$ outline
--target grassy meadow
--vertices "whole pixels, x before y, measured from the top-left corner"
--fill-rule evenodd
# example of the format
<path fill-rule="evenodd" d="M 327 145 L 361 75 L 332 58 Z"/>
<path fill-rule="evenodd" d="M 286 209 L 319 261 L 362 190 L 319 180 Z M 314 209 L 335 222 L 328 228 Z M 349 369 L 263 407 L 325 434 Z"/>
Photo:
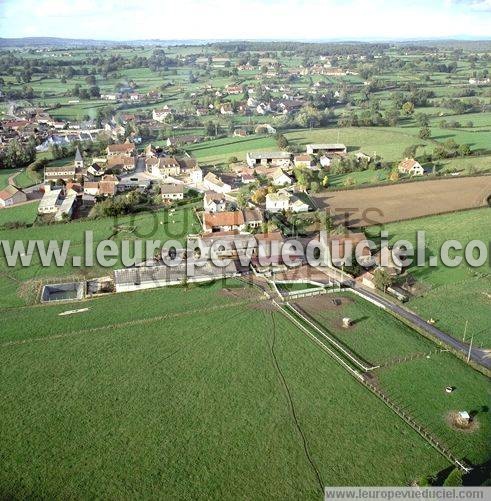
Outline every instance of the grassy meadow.
<path fill-rule="evenodd" d="M 490 458 L 485 438 L 489 435 L 491 423 L 486 409 L 489 398 L 489 391 L 487 378 L 474 370 L 451 354 L 439 351 L 441 347 L 421 335 L 385 311 L 353 294 L 344 293 L 297 300 L 298 305 L 313 317 L 322 328 L 360 358 L 380 368 L 372 372 L 375 382 L 397 403 L 409 412 L 419 423 L 427 428 L 456 454 L 474 464 L 481 464 Z M 453 429 L 446 421 L 448 414 L 463 409 L 475 412 L 480 427 L 471 434 Z M 347 329 L 342 327 L 343 317 L 351 318 L 354 324 Z M 454 386 L 457 390 L 449 395 L 444 391 L 446 386 Z M 332 299 L 337 298 L 338 306 L 333 306 Z"/>
<path fill-rule="evenodd" d="M 0 435 L 2 439 L 2 465 L 0 480 L 3 496 L 76 497 L 82 484 L 87 495 L 114 498 L 142 497 L 248 499 L 254 498 L 283 499 L 288 498 L 319 499 L 322 485 L 383 485 L 408 484 L 422 476 L 448 467 L 448 463 L 390 410 L 351 377 L 282 316 L 250 305 L 248 301 L 221 294 L 219 284 L 193 287 L 188 290 L 173 288 L 117 295 L 68 306 L 90 308 L 86 312 L 64 317 L 58 316 L 68 305 L 16 308 L 6 312 L 0 347 L 2 387 Z M 227 289 L 238 287 L 229 281 Z"/>
<path fill-rule="evenodd" d="M 490 208 L 480 209 L 423 218 L 385 225 L 383 229 L 388 231 L 391 244 L 401 239 L 408 240 L 416 247 L 416 232 L 423 229 L 426 233 L 426 265 L 422 267 L 410 266 L 409 271 L 418 282 L 420 293 L 411 299 L 408 306 L 424 318 L 434 318 L 437 327 L 462 340 L 466 322 L 468 322 L 468 341 L 473 333 L 475 344 L 490 348 L 491 344 L 489 328 L 489 315 L 491 287 L 491 277 L 489 269 L 489 261 L 479 268 L 473 268 L 466 264 L 465 259 L 458 267 L 446 267 L 441 263 L 439 251 L 443 241 L 455 239 L 461 242 L 464 248 L 469 241 L 477 239 L 489 244 L 491 239 Z M 367 231 L 369 236 L 376 237 L 382 228 L 374 226 Z M 439 265 L 435 267 L 429 266 L 429 256 L 437 256 Z M 456 251 L 450 255 L 464 256 L 464 251 Z"/>
<path fill-rule="evenodd" d="M 10 242 L 21 241 L 27 245 L 27 240 L 42 240 L 47 244 L 51 240 L 57 241 L 61 247 L 63 241 L 70 241 L 70 246 L 66 265 L 58 268 L 54 262 L 49 268 L 42 266 L 39 253 L 35 251 L 29 266 L 23 266 L 20 262 L 14 267 L 7 266 L 3 246 L 0 250 L 0 275 L 2 279 L 0 283 L 1 300 L 0 307 L 15 306 L 33 300 L 31 292 L 26 296 L 19 291 L 23 289 L 30 289 L 30 282 L 34 286 L 36 281 L 48 279 L 78 275 L 84 272 L 83 267 L 73 266 L 72 256 L 84 256 L 85 238 L 85 231 L 92 231 L 95 247 L 102 240 L 111 239 L 120 246 L 122 240 L 130 240 L 130 250 L 133 251 L 135 241 L 140 239 L 164 241 L 174 239 L 184 244 L 188 233 L 195 233 L 200 229 L 192 209 L 178 209 L 174 213 L 164 210 L 157 212 L 145 212 L 117 218 L 85 219 L 75 220 L 68 223 L 57 223 L 49 225 L 35 225 L 25 228 L 2 230 L 2 239 Z M 37 208 L 36 203 L 0 211 L 0 222 L 7 222 L 7 218 L 28 222 Z M 93 275 L 101 276 L 107 273 L 108 269 L 96 266 L 90 270 Z M 116 267 L 121 267 L 121 252 Z"/>

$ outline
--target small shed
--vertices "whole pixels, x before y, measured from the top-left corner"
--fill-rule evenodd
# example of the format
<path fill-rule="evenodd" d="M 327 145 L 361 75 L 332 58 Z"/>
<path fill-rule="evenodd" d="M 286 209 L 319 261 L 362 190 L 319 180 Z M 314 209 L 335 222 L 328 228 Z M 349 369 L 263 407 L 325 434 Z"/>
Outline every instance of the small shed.
<path fill-rule="evenodd" d="M 469 413 L 466 411 L 461 411 L 459 412 L 458 413 L 458 420 L 460 424 L 469 424 L 469 423 L 471 419 Z"/>

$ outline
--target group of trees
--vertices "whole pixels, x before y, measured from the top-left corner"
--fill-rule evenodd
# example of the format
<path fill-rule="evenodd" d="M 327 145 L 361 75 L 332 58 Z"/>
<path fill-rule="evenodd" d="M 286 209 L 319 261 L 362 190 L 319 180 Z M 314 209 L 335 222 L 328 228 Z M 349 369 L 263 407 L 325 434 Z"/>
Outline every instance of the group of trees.
<path fill-rule="evenodd" d="M 0 168 L 11 169 L 24 167 L 35 161 L 36 152 L 35 147 L 36 145 L 34 139 L 30 140 L 26 143 L 22 143 L 19 141 L 14 139 L 8 143 L 4 149 L 0 151 Z"/>

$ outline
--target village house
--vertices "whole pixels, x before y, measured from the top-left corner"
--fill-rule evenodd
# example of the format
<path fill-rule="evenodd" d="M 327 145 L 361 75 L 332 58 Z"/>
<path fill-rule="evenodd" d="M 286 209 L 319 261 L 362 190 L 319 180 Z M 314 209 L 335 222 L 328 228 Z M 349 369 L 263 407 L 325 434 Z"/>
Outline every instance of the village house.
<path fill-rule="evenodd" d="M 10 207 L 19 203 L 27 201 L 27 197 L 25 193 L 12 185 L 8 185 L 7 187 L 0 191 L 0 207 Z"/>
<path fill-rule="evenodd" d="M 310 208 L 308 204 L 301 200 L 298 196 L 294 195 L 293 194 L 290 198 L 289 210 L 292 212 L 297 213 L 308 212 Z"/>
<path fill-rule="evenodd" d="M 309 154 L 298 154 L 300 155 L 295 155 L 294 159 L 294 163 L 295 167 L 300 168 L 310 168 L 315 167 L 315 163 L 312 158 Z"/>
<path fill-rule="evenodd" d="M 290 185 L 292 184 L 292 180 L 290 176 L 284 172 L 281 168 L 279 168 L 271 175 L 272 183 L 275 186 L 281 186 Z"/>
<path fill-rule="evenodd" d="M 121 155 L 117 155 L 119 156 L 114 156 L 108 157 L 107 162 L 106 168 L 116 169 L 129 172 L 134 170 L 136 166 L 136 161 L 137 161 L 136 157 Z"/>
<path fill-rule="evenodd" d="M 232 106 L 230 103 L 225 103 L 221 105 L 220 109 L 220 113 L 223 115 L 233 115 L 234 113 Z"/>
<path fill-rule="evenodd" d="M 182 200 L 184 197 L 184 186 L 181 184 L 165 184 L 161 186 L 161 195 L 163 201 L 167 201 Z"/>
<path fill-rule="evenodd" d="M 242 211 L 226 211 L 222 212 L 205 212 L 203 215 L 203 231 L 206 233 L 222 231 L 242 231 L 245 227 L 245 223 Z"/>
<path fill-rule="evenodd" d="M 266 210 L 270 212 L 275 213 L 289 210 L 290 198 L 290 194 L 284 190 L 280 190 L 275 193 L 268 193 L 266 196 Z"/>
<path fill-rule="evenodd" d="M 264 221 L 264 218 L 262 213 L 259 209 L 255 208 L 253 209 L 245 209 L 241 212 L 243 212 L 244 221 L 247 228 L 255 229 L 260 227 Z"/>
<path fill-rule="evenodd" d="M 103 175 L 105 171 L 106 170 L 97 163 L 92 163 L 92 165 L 87 169 L 87 173 L 95 177 L 98 177 Z"/>
<path fill-rule="evenodd" d="M 248 152 L 246 156 L 246 161 L 248 166 L 252 168 L 256 166 L 261 165 L 271 167 L 289 167 L 291 163 L 292 154 L 288 152 L 282 151 L 278 151 L 274 152 Z"/>
<path fill-rule="evenodd" d="M 250 184 L 255 182 L 256 180 L 256 179 L 253 174 L 247 172 L 243 172 L 241 175 L 241 180 L 242 184 Z"/>
<path fill-rule="evenodd" d="M 134 143 L 123 143 L 121 144 L 112 144 L 107 146 L 106 151 L 108 157 L 119 156 L 125 156 L 130 157 L 135 155 L 136 149 Z"/>
<path fill-rule="evenodd" d="M 212 191 L 207 191 L 204 195 L 203 201 L 204 207 L 204 211 L 212 213 L 217 212 L 222 212 L 226 210 L 226 200 L 223 194 Z"/>
<path fill-rule="evenodd" d="M 99 184 L 99 194 L 102 196 L 115 196 L 118 190 L 118 186 L 119 182 L 117 177 L 113 175 L 104 175 Z"/>
<path fill-rule="evenodd" d="M 161 122 L 165 122 L 165 120 L 169 117 L 170 117 L 175 113 L 166 105 L 161 109 L 159 110 L 153 109 L 152 113 L 152 117 L 154 121 Z"/>
<path fill-rule="evenodd" d="M 227 193 L 231 191 L 231 186 L 222 180 L 212 172 L 208 172 L 203 179 L 203 186 L 208 190 L 214 191 L 220 193 Z"/>
<path fill-rule="evenodd" d="M 403 174 L 407 174 L 413 176 L 421 176 L 425 174 L 424 169 L 419 162 L 411 158 L 407 158 L 399 163 L 398 167 L 398 171 Z"/>
<path fill-rule="evenodd" d="M 152 157 L 146 159 L 146 168 L 147 172 L 158 178 L 163 179 L 169 177 L 178 176 L 181 171 L 181 167 L 178 161 L 173 157 L 160 157 L 158 158 Z"/>
<path fill-rule="evenodd" d="M 99 182 L 97 181 L 85 181 L 83 187 L 83 189 L 84 193 L 90 195 L 94 196 L 98 196 L 99 194 Z"/>

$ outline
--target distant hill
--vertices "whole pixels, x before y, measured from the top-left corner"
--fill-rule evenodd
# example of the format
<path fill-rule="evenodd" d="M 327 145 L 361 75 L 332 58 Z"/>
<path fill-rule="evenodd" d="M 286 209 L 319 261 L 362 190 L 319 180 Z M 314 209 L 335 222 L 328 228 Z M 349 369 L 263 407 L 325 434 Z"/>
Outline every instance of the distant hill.
<path fill-rule="evenodd" d="M 272 39 L 242 40 L 218 39 L 207 40 L 199 39 L 186 39 L 164 40 L 157 39 L 117 41 L 113 40 L 78 39 L 49 37 L 0 38 L 0 48 L 41 48 L 45 47 L 62 48 L 91 47 L 108 47 L 112 46 L 123 47 L 148 46 L 203 45 L 207 44 L 216 45 L 220 47 L 244 44 L 250 47 L 256 46 L 258 49 L 266 44 L 273 51 L 272 44 L 282 45 L 289 44 L 345 44 L 349 45 L 370 44 L 378 44 L 411 45 L 441 47 L 461 47 L 490 50 L 491 40 L 476 40 L 466 36 L 460 36 L 453 39 L 436 38 L 432 39 L 409 39 L 401 40 L 361 38 L 357 40 L 327 39 L 281 40 Z"/>
<path fill-rule="evenodd" d="M 10 47 L 14 48 L 41 47 L 91 47 L 114 46 L 139 46 L 146 45 L 150 46 L 155 45 L 199 45 L 207 43 L 212 43 L 219 40 L 158 40 L 154 39 L 150 40 L 139 40 L 123 41 L 105 40 L 83 39 L 75 39 L 51 37 L 26 37 L 22 38 L 0 38 L 0 48 L 6 48 Z"/>

